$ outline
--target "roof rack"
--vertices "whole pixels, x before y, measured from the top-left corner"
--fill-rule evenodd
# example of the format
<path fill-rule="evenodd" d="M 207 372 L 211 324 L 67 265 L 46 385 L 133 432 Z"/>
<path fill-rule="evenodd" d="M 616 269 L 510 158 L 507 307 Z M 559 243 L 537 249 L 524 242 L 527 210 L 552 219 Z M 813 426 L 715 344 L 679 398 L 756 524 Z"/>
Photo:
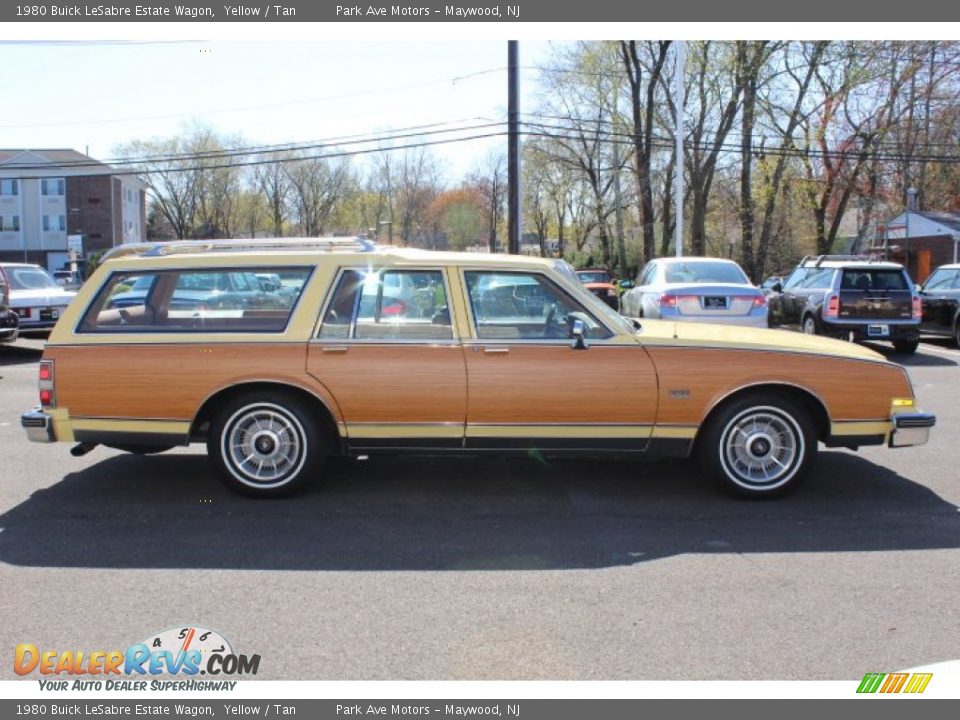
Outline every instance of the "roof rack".
<path fill-rule="evenodd" d="M 118 246 L 110 250 L 104 255 L 103 260 L 130 256 L 159 257 L 174 254 L 205 253 L 210 252 L 252 252 L 278 250 L 303 250 L 323 252 L 347 251 L 371 252 L 377 249 L 376 243 L 368 239 L 356 237 L 328 237 L 324 238 L 277 238 L 255 239 L 189 240 L 128 244 Z"/>
<path fill-rule="evenodd" d="M 798 265 L 803 266 L 809 262 L 813 262 L 814 267 L 820 267 L 824 261 L 856 261 L 873 262 L 877 260 L 867 255 L 833 255 L 826 254 L 814 256 L 804 256 Z"/>

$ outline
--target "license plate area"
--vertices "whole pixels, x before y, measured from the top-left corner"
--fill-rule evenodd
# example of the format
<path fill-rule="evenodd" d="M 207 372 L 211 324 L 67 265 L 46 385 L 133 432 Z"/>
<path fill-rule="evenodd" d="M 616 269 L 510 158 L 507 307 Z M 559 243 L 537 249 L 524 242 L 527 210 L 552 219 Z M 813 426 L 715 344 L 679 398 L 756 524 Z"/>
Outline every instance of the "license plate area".
<path fill-rule="evenodd" d="M 867 326 L 867 333 L 868 337 L 889 337 L 889 325 L 885 324 L 872 324 Z"/>
<path fill-rule="evenodd" d="M 41 321 L 51 321 L 59 319 L 59 310 L 55 308 L 42 308 L 39 312 L 39 317 Z"/>
<path fill-rule="evenodd" d="M 707 310 L 725 310 L 728 306 L 728 298 L 724 296 L 704 296 L 702 302 L 702 307 Z"/>

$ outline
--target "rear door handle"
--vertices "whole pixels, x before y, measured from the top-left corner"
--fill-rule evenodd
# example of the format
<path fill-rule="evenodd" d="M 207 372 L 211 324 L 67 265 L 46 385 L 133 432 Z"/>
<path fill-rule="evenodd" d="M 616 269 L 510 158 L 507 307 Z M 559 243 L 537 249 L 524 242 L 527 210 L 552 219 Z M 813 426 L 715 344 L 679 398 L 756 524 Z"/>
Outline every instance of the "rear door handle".
<path fill-rule="evenodd" d="M 326 353 L 346 353 L 350 349 L 346 346 L 321 346 L 321 352 Z"/>
<path fill-rule="evenodd" d="M 508 354 L 511 350 L 507 347 L 485 347 L 483 351 L 486 354 Z"/>

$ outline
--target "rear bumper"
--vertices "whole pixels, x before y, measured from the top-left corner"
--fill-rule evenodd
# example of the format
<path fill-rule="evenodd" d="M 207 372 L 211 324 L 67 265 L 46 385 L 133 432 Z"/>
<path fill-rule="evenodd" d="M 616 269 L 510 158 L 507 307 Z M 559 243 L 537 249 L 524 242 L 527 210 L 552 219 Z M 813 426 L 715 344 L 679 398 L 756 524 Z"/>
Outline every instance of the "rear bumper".
<path fill-rule="evenodd" d="M 54 432 L 52 418 L 48 415 L 42 412 L 40 408 L 35 408 L 31 411 L 21 415 L 21 425 L 25 429 L 28 439 L 33 442 L 49 443 L 56 442 L 56 437 Z"/>
<path fill-rule="evenodd" d="M 936 423 L 936 418 L 933 414 L 919 413 L 906 413 L 893 416 L 894 428 L 890 435 L 889 444 L 891 448 L 922 445 L 928 442 L 930 430 Z"/>
<path fill-rule="evenodd" d="M 886 322 L 880 319 L 875 322 L 823 322 L 825 334 L 842 339 L 847 339 L 850 335 L 855 341 L 872 340 L 886 341 L 898 340 L 911 341 L 920 339 L 920 327 L 918 323 Z"/>

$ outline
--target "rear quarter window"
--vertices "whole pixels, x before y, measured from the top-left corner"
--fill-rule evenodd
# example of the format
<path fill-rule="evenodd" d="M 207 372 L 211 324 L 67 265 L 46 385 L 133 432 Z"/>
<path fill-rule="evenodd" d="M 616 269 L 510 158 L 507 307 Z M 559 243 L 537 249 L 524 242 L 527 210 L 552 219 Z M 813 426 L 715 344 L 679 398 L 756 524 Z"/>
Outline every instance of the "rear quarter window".
<path fill-rule="evenodd" d="M 299 267 L 295 268 L 189 269 L 113 273 L 84 315 L 76 332 L 83 333 L 189 332 L 284 332 L 313 268 Z M 258 272 L 278 274 L 284 279 L 279 286 L 266 289 L 248 280 Z"/>

